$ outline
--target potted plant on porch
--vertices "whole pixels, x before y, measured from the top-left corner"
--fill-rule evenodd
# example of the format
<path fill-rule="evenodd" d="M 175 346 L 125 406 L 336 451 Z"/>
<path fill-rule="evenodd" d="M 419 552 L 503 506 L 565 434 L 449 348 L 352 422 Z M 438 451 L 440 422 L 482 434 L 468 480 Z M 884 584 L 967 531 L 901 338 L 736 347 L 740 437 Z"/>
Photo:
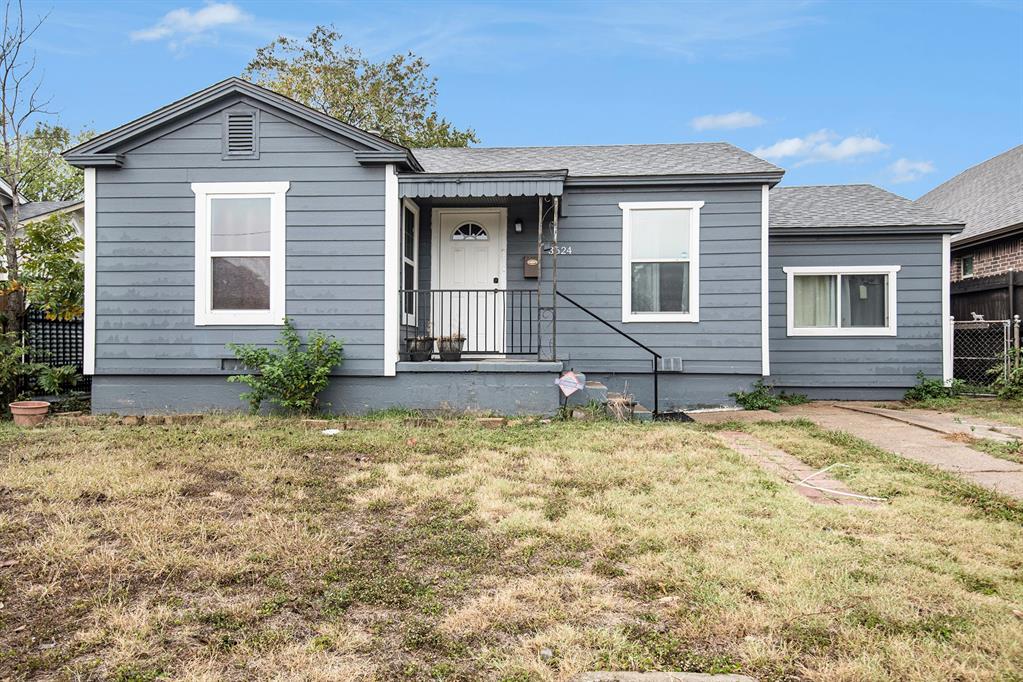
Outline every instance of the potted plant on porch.
<path fill-rule="evenodd" d="M 406 352 L 410 360 L 414 362 L 422 362 L 430 360 L 433 350 L 435 338 L 432 336 L 425 335 L 406 338 Z"/>
<path fill-rule="evenodd" d="M 438 353 L 442 361 L 460 361 L 466 337 L 459 333 L 454 334 L 446 335 L 442 336 L 437 339 Z"/>

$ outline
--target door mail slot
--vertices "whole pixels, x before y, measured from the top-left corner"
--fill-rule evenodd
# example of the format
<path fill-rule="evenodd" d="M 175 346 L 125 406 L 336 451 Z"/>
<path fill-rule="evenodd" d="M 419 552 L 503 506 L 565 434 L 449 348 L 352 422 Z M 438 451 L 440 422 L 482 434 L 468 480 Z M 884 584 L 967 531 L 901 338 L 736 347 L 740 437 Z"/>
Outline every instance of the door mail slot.
<path fill-rule="evenodd" d="M 539 277 L 539 258 L 536 256 L 523 256 L 523 278 L 528 279 L 535 279 Z"/>

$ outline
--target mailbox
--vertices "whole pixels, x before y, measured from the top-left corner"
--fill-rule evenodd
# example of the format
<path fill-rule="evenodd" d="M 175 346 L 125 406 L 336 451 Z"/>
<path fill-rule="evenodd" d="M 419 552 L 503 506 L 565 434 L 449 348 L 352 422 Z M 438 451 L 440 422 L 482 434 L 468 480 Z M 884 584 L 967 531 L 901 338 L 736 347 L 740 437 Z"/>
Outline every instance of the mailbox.
<path fill-rule="evenodd" d="M 523 256 L 523 278 L 528 279 L 537 279 L 539 276 L 539 258 L 536 256 Z"/>

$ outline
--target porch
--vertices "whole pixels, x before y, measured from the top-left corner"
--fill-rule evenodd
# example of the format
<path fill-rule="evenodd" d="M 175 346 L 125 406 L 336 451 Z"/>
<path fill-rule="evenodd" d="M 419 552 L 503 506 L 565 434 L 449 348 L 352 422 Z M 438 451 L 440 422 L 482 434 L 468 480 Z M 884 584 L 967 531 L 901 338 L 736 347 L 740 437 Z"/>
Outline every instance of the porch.
<path fill-rule="evenodd" d="M 398 311 L 398 371 L 441 371 L 439 366 L 456 363 L 531 372 L 523 362 L 546 363 L 556 361 L 556 322 L 557 224 L 565 171 L 539 171 L 530 173 L 443 174 L 399 176 L 399 195 L 401 199 L 401 268 Z"/>

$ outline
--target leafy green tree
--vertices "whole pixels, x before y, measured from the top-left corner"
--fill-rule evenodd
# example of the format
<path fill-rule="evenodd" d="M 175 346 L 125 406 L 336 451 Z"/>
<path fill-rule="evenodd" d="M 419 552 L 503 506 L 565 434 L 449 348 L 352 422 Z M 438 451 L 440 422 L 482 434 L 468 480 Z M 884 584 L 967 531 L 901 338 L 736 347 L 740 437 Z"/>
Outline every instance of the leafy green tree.
<path fill-rule="evenodd" d="M 356 48 L 341 42 L 342 36 L 331 26 L 317 26 L 303 42 L 282 36 L 260 49 L 242 74 L 245 78 L 361 129 L 376 131 L 383 137 L 408 147 L 463 147 L 479 141 L 473 128 L 460 130 L 436 112 L 437 78 L 428 76 L 428 63 L 413 53 L 395 55 L 379 62 L 369 60 Z"/>
<path fill-rule="evenodd" d="M 84 308 L 84 264 L 77 259 L 85 244 L 67 215 L 56 215 L 47 219 L 25 225 L 18 246 L 21 262 L 19 283 L 32 305 L 43 310 L 49 319 L 72 319 L 81 315 Z"/>
<path fill-rule="evenodd" d="M 84 172 L 68 164 L 59 152 L 86 141 L 95 135 L 94 131 L 84 130 L 76 134 L 61 125 L 37 122 L 32 132 L 23 139 L 20 146 L 21 164 L 25 171 L 20 183 L 20 192 L 29 201 L 65 201 L 82 197 L 84 189 Z"/>

